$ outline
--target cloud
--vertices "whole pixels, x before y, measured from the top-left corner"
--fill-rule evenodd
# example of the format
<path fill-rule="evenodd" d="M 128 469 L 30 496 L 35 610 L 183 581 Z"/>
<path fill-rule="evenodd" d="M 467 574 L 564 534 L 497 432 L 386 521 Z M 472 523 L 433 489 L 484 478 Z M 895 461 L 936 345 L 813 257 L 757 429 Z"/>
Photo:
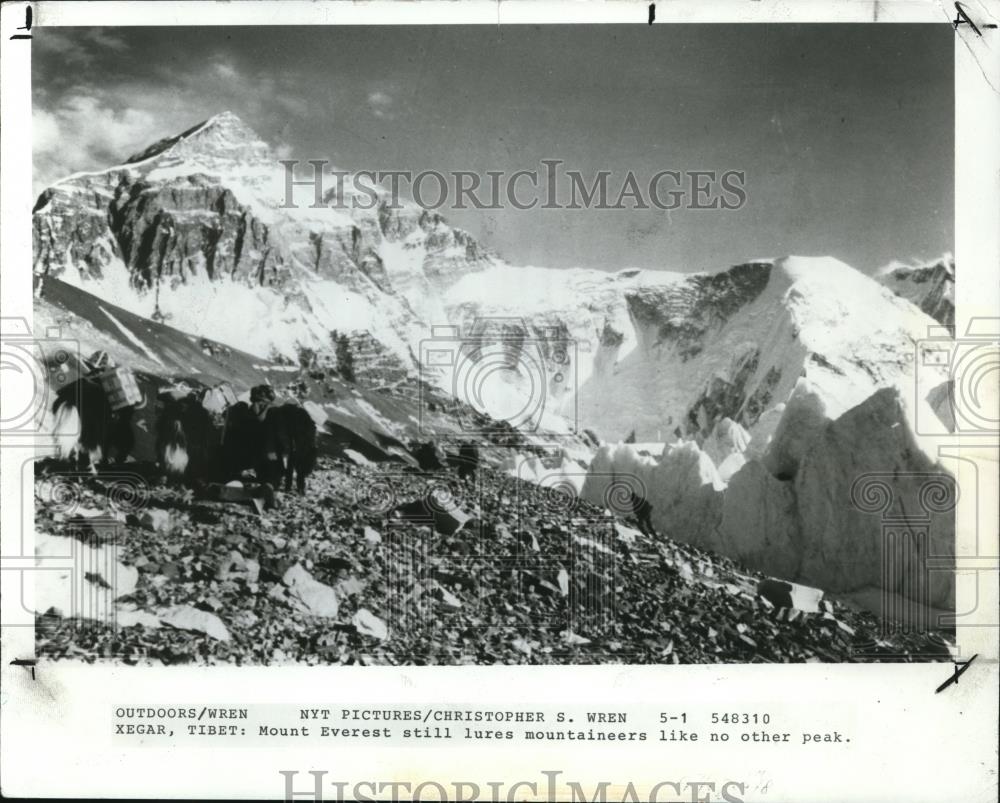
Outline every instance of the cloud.
<path fill-rule="evenodd" d="M 247 73 L 223 54 L 217 54 L 179 69 L 174 64 L 167 70 L 157 66 L 141 80 L 127 75 L 104 81 L 99 85 L 57 81 L 36 83 L 33 99 L 33 183 L 36 194 L 57 181 L 75 172 L 103 169 L 120 163 L 159 139 L 176 134 L 228 108 L 261 133 L 269 132 L 279 142 L 280 154 L 287 157 L 290 122 L 308 112 L 308 107 L 295 93 L 295 84 L 280 74 Z M 49 38 L 48 48 L 71 53 L 76 60 L 87 59 L 91 45 L 103 42 L 103 35 L 70 38 L 60 34 Z M 114 41 L 108 41 L 109 48 L 118 46 Z"/>
<path fill-rule="evenodd" d="M 388 92 L 381 90 L 370 91 L 367 97 L 367 100 L 373 114 L 377 117 L 390 119 L 393 117 L 392 108 L 394 104 L 394 99 Z"/>
<path fill-rule="evenodd" d="M 244 58 L 221 43 L 201 56 L 168 61 L 147 59 L 137 45 L 128 46 L 112 29 L 65 28 L 41 30 L 35 44 L 44 41 L 33 57 L 33 183 L 36 193 L 74 172 L 103 169 L 116 165 L 160 139 L 177 134 L 222 111 L 229 109 L 274 146 L 277 158 L 289 158 L 299 125 L 322 113 L 327 123 L 333 120 L 333 107 L 349 101 L 336 86 L 329 87 L 321 109 L 308 100 L 313 84 L 304 85 L 302 73 L 293 69 L 275 69 L 250 57 Z M 370 101 L 381 117 L 389 114 L 394 101 L 388 91 L 376 91 Z"/>
<path fill-rule="evenodd" d="M 103 98 L 80 89 L 77 94 L 65 95 L 56 109 L 36 106 L 32 116 L 32 141 L 35 190 L 39 191 L 54 182 L 74 172 L 119 164 L 143 145 L 161 137 L 160 121 L 150 112 L 133 108 L 112 108 Z"/>
<path fill-rule="evenodd" d="M 240 77 L 236 68 L 231 64 L 225 61 L 218 61 L 212 66 L 217 76 L 225 80 L 230 81 Z"/>
<path fill-rule="evenodd" d="M 111 29 L 95 28 L 64 29 L 43 27 L 38 29 L 34 34 L 32 46 L 36 56 L 53 58 L 63 65 L 73 67 L 89 67 L 108 53 L 123 53 L 129 50 L 129 46 L 125 40 Z"/>

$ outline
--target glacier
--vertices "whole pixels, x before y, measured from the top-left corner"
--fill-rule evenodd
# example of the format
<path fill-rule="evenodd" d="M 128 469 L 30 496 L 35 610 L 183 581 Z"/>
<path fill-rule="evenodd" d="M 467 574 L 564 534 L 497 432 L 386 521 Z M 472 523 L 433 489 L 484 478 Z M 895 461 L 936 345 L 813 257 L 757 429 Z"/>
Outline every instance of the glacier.
<path fill-rule="evenodd" d="M 895 553 L 886 545 L 879 516 L 860 510 L 851 498 L 855 481 L 865 475 L 896 475 L 891 488 L 903 510 L 917 510 L 925 482 L 949 475 L 917 420 L 948 433 L 947 368 L 921 362 L 921 343 L 935 327 L 954 325 L 954 262 L 946 258 L 930 266 L 892 265 L 871 277 L 828 255 L 751 260 L 711 274 L 612 266 L 607 270 L 513 266 L 434 212 L 380 193 L 374 208 L 285 206 L 286 173 L 270 146 L 228 111 L 104 170 L 73 174 L 42 192 L 33 214 L 34 271 L 41 300 L 46 278 L 57 278 L 127 311 L 259 356 L 296 360 L 303 350 L 330 351 L 332 330 L 362 335 L 407 371 L 453 392 L 472 394 L 473 406 L 503 421 L 534 403 L 540 410 L 526 422 L 541 442 L 590 430 L 601 442 L 582 456 L 577 438 L 555 468 L 511 456 L 507 470 L 538 483 L 554 483 L 602 504 L 619 476 L 634 477 L 652 501 L 655 526 L 672 537 L 715 550 L 768 573 L 846 593 L 871 589 L 909 593 L 899 579 L 916 556 L 953 556 L 954 516 L 935 513 L 927 532 L 910 532 L 914 550 Z M 920 589 L 920 600 L 944 609 L 954 608 L 952 575 L 940 571 Z M 428 352 L 452 350 L 451 366 L 429 365 Z M 348 175 L 342 188 L 347 199 L 360 191 Z"/>

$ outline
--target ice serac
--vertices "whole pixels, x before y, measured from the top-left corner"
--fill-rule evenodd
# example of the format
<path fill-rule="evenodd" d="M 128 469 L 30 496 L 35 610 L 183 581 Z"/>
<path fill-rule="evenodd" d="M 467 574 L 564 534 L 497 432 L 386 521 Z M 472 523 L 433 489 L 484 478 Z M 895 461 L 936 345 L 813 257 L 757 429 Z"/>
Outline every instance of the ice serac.
<path fill-rule="evenodd" d="M 551 427 L 589 426 L 607 440 L 667 441 L 693 437 L 701 444 L 726 417 L 753 435 L 761 417 L 787 398 L 802 375 L 819 387 L 833 417 L 905 373 L 922 317 L 912 304 L 834 258 L 756 260 L 711 274 L 624 269 L 618 272 L 511 266 L 433 212 L 380 191 L 373 196 L 347 175 L 338 191 L 329 175 L 322 208 L 314 208 L 313 185 L 295 185 L 289 205 L 285 169 L 268 145 L 236 116 L 227 112 L 153 145 L 108 170 L 72 175 L 41 194 L 33 217 L 35 271 L 40 281 L 52 275 L 132 312 L 258 355 L 296 358 L 302 349 L 331 350 L 331 330 L 363 339 L 364 350 L 406 372 L 421 368 L 422 345 L 440 323 L 457 327 L 458 337 L 476 344 L 458 355 L 467 362 L 483 352 L 504 363 L 483 392 L 485 410 L 505 419 L 529 397 L 540 396 Z M 448 390 L 464 390 L 452 375 L 437 377 Z"/>
<path fill-rule="evenodd" d="M 711 547 L 712 535 L 721 517 L 724 486 L 711 459 L 692 441 L 684 441 L 667 447 L 658 458 L 643 454 L 632 444 L 605 444 L 597 450 L 581 492 L 582 498 L 617 513 L 630 513 L 629 494 L 633 493 L 653 502 L 653 518 L 657 531 L 676 539 L 704 547 Z"/>
<path fill-rule="evenodd" d="M 678 340 L 658 354 L 662 382 L 670 380 L 689 390 L 685 422 L 659 458 L 638 456 L 628 444 L 601 447 L 584 490 L 596 502 L 609 478 L 636 477 L 648 493 L 656 527 L 672 537 L 716 550 L 759 570 L 791 580 L 800 580 L 838 594 L 875 588 L 929 608 L 954 609 L 954 586 L 949 564 L 954 553 L 953 476 L 916 430 L 948 431 L 938 396 L 946 371 L 918 358 L 919 342 L 936 322 L 912 304 L 836 260 L 788 258 L 772 264 L 766 287 L 736 311 L 684 342 L 685 354 L 677 352 Z M 872 510 L 856 490 L 867 481 L 887 489 L 901 522 L 889 535 L 886 524 L 895 512 Z M 671 403 L 670 391 L 647 384 L 644 397 L 656 413 Z M 695 375 L 707 376 L 711 365 L 716 370 L 698 392 Z M 634 381 L 656 372 L 649 365 L 633 373 Z M 612 402 L 625 404 L 626 389 Z"/>
<path fill-rule="evenodd" d="M 952 476 L 938 461 L 924 452 L 913 432 L 913 425 L 897 389 L 886 387 L 829 425 L 806 452 L 794 482 L 804 536 L 802 576 L 822 577 L 831 590 L 846 591 L 869 585 L 921 599 L 939 608 L 954 609 L 954 554 L 956 485 Z M 932 557 L 937 568 L 915 569 Z M 879 498 L 870 498 L 874 488 Z"/>
<path fill-rule="evenodd" d="M 597 504 L 605 503 L 611 483 L 634 482 L 653 504 L 653 522 L 658 530 L 676 539 L 718 551 L 762 572 L 820 587 L 837 594 L 875 589 L 900 596 L 927 609 L 954 610 L 954 555 L 956 487 L 952 473 L 925 449 L 913 428 L 912 409 L 895 387 L 884 388 L 834 419 L 826 418 L 813 390 L 799 384 L 761 460 L 751 456 L 726 479 L 693 440 L 669 446 L 659 458 L 640 456 L 630 444 L 604 445 L 597 453 L 582 494 Z"/>
<path fill-rule="evenodd" d="M 475 386 L 485 411 L 503 419 L 531 396 L 547 413 L 531 423 L 559 431 L 588 428 L 600 446 L 583 482 L 576 462 L 563 460 L 557 480 L 599 503 L 612 501 L 624 475 L 640 479 L 658 528 L 672 537 L 716 549 L 772 574 L 839 590 L 888 585 L 905 596 L 916 591 L 890 578 L 905 550 L 882 549 L 880 519 L 852 502 L 853 483 L 861 474 L 885 472 L 907 511 L 921 498 L 918 476 L 950 477 L 912 433 L 918 424 L 949 431 L 948 370 L 916 355 L 931 326 L 954 323 L 954 263 L 949 259 L 924 267 L 894 266 L 872 278 L 829 256 L 753 260 L 714 273 L 514 267 L 434 212 L 366 189 L 348 175 L 338 193 L 331 180 L 317 209 L 312 184 L 296 185 L 289 205 L 285 169 L 269 146 L 233 114 L 225 113 L 144 149 L 118 166 L 71 176 L 41 193 L 33 215 L 34 265 L 43 298 L 45 278 L 54 276 L 119 308 L 256 355 L 295 358 L 302 349 L 332 349 L 331 332 L 350 333 L 361 357 L 405 373 L 421 369 L 428 337 L 462 363 L 489 358 L 489 382 Z M 926 548 L 947 551 L 949 513 L 938 513 Z M 936 605 L 952 607 L 950 585 L 938 577 L 929 589 Z M 442 369 L 434 379 L 468 400 L 469 386 Z M 536 482 L 554 472 L 540 464 L 527 467 Z M 920 535 L 913 532 L 911 556 L 921 554 Z M 437 325 L 456 335 L 438 344 Z M 663 446 L 641 449 L 624 440 Z"/>
<path fill-rule="evenodd" d="M 702 444 L 702 448 L 713 461 L 716 466 L 720 467 L 735 457 L 742 458 L 750 443 L 750 434 L 741 426 L 728 417 L 724 417 L 717 422 L 710 435 Z"/>
<path fill-rule="evenodd" d="M 793 579 L 800 577 L 802 560 L 802 529 L 799 521 L 793 481 L 777 479 L 759 461 L 750 461 L 729 480 L 725 493 L 722 508 L 722 516 L 717 529 L 711 536 L 711 548 L 743 561 L 745 565 L 779 577 Z"/>

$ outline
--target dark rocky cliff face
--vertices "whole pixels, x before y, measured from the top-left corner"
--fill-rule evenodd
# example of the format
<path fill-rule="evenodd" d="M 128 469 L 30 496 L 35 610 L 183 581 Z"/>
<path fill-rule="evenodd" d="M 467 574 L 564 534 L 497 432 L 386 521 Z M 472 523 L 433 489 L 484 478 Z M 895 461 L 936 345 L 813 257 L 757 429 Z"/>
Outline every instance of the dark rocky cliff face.
<path fill-rule="evenodd" d="M 115 168 L 71 176 L 41 194 L 33 218 L 35 272 L 40 276 L 56 276 L 142 316 L 170 319 L 175 327 L 268 357 L 273 351 L 293 361 L 301 349 L 330 350 L 330 331 L 369 335 L 413 371 L 419 369 L 420 344 L 442 323 L 502 347 L 511 381 L 525 380 L 534 360 L 547 395 L 606 436 L 706 437 L 723 417 L 747 427 L 788 396 L 800 375 L 830 384 L 830 397 L 856 403 L 854 386 L 877 388 L 901 375 L 911 333 L 885 334 L 882 307 L 842 328 L 869 332 L 855 342 L 827 336 L 847 320 L 856 299 L 839 285 L 803 279 L 832 271 L 850 281 L 860 274 L 841 264 L 797 260 L 790 274 L 782 261 L 744 263 L 714 274 L 682 274 L 628 269 L 613 273 L 581 269 L 515 268 L 485 251 L 470 234 L 450 226 L 440 214 L 408 202 L 394 205 L 384 192 L 360 208 L 336 201 L 363 197 L 350 176 L 341 187 L 327 186 L 327 206 L 312 209 L 310 187 L 298 206 L 287 205 L 285 170 L 277 156 L 233 115 L 223 114 L 178 136 L 163 139 Z M 896 270 L 880 280 L 941 320 L 953 320 L 953 263 Z M 865 276 L 855 295 L 890 296 Z M 803 339 L 799 328 L 821 318 L 824 324 Z M 907 303 L 906 321 L 922 316 Z"/>
<path fill-rule="evenodd" d="M 175 137 L 166 138 L 137 154 L 119 168 L 74 176 L 41 193 L 33 215 L 34 269 L 38 275 L 62 276 L 70 268 L 79 270 L 82 281 L 105 278 L 108 271 L 126 269 L 130 286 L 140 291 L 162 284 L 228 278 L 253 286 L 269 287 L 295 298 L 302 275 L 337 281 L 352 289 L 394 291 L 380 251 L 382 243 L 406 241 L 425 254 L 421 268 L 427 279 L 444 281 L 463 271 L 475 270 L 490 258 L 470 235 L 447 225 L 441 216 L 410 204 L 393 205 L 383 198 L 375 209 L 322 210 L 303 218 L 283 208 L 274 192 L 263 205 L 255 202 L 283 183 L 283 168 L 264 142 L 228 112 Z"/>
<path fill-rule="evenodd" d="M 150 285 L 156 279 L 196 277 L 202 271 L 211 280 L 223 275 L 266 286 L 280 286 L 287 273 L 278 244 L 271 242 L 269 227 L 238 202 L 229 189 L 213 186 L 205 176 L 193 176 L 158 188 L 143 181 L 121 186 L 108 210 L 109 222 L 124 261 L 133 275 L 133 281 Z"/>
<path fill-rule="evenodd" d="M 691 358 L 700 352 L 707 331 L 723 324 L 737 311 L 757 298 L 767 286 L 771 272 L 771 263 L 763 262 L 737 265 L 725 271 L 710 275 L 696 274 L 691 276 L 686 286 L 670 295 L 642 293 L 629 294 L 628 298 L 631 316 L 640 325 L 655 325 L 658 334 L 656 343 L 673 346 L 684 361 Z"/>
<path fill-rule="evenodd" d="M 898 295 L 911 301 L 923 311 L 954 333 L 955 319 L 955 262 L 953 258 L 945 257 L 934 263 L 922 266 L 899 266 L 885 270 L 876 277 L 879 281 Z"/>
<path fill-rule="evenodd" d="M 59 277 L 70 263 L 80 269 L 85 278 L 101 278 L 107 270 L 122 269 L 115 262 L 116 257 L 128 271 L 131 285 L 140 290 L 154 286 L 156 282 L 185 281 L 201 277 L 210 281 L 225 276 L 280 289 L 289 278 L 281 243 L 273 240 L 269 227 L 238 201 L 230 190 L 213 183 L 206 175 L 195 175 L 157 186 L 122 171 L 109 194 L 98 192 L 90 194 L 67 192 L 61 188 L 45 191 L 33 220 L 35 271 Z"/>

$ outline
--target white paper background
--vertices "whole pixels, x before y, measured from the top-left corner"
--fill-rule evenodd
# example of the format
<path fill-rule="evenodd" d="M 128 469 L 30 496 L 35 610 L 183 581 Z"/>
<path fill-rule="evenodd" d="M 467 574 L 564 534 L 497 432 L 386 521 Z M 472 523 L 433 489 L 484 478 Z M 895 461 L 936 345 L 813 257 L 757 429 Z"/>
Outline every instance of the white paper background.
<path fill-rule="evenodd" d="M 310 769 L 326 770 L 330 780 L 536 781 L 544 799 L 543 770 L 556 770 L 585 786 L 603 780 L 640 787 L 662 781 L 744 781 L 746 800 L 793 801 L 820 800 L 995 801 L 997 793 L 997 476 L 996 449 L 977 450 L 954 438 L 959 453 L 976 463 L 980 483 L 960 475 L 959 555 L 976 557 L 959 565 L 993 570 L 960 572 L 958 610 L 976 610 L 959 622 L 962 655 L 980 654 L 958 683 L 938 695 L 933 691 L 950 673 L 951 665 L 448 668 L 158 668 L 41 664 L 35 678 L 9 661 L 33 654 L 31 628 L 4 628 L 0 707 L 3 757 L 2 792 L 7 795 L 279 798 L 285 787 L 278 770 L 299 770 L 302 789 L 308 787 Z M 782 730 L 839 729 L 850 734 L 851 744 L 829 746 L 647 743 L 610 746 L 560 742 L 551 747 L 492 744 L 454 749 L 330 745 L 319 750 L 232 748 L 213 740 L 192 748 L 123 748 L 112 744 L 111 714 L 116 705 L 246 705 L 265 702 L 320 707 L 430 704 L 436 701 L 524 708 L 584 706 L 589 710 L 673 711 L 689 707 L 767 711 Z M 270 24 L 390 24 L 646 22 L 648 3 L 246 3 L 34 3 L 35 25 Z M 986 29 L 982 38 L 963 25 L 956 34 L 956 237 L 958 333 L 971 316 L 998 316 L 1000 248 L 1000 30 Z M 31 319 L 31 251 L 30 44 L 7 38 L 24 22 L 22 3 L 2 9 L 2 232 L 0 251 L 3 315 Z M 677 2 L 656 4 L 656 22 L 921 21 L 951 24 L 953 4 L 929 2 Z M 1 450 L 4 623 L 22 594 L 11 571 L 31 549 L 31 492 L 19 480 L 28 454 L 7 444 Z M 978 21 L 1000 23 L 999 5 L 969 2 L 969 16 Z M 521 788 L 519 799 L 531 799 L 530 789 Z"/>

